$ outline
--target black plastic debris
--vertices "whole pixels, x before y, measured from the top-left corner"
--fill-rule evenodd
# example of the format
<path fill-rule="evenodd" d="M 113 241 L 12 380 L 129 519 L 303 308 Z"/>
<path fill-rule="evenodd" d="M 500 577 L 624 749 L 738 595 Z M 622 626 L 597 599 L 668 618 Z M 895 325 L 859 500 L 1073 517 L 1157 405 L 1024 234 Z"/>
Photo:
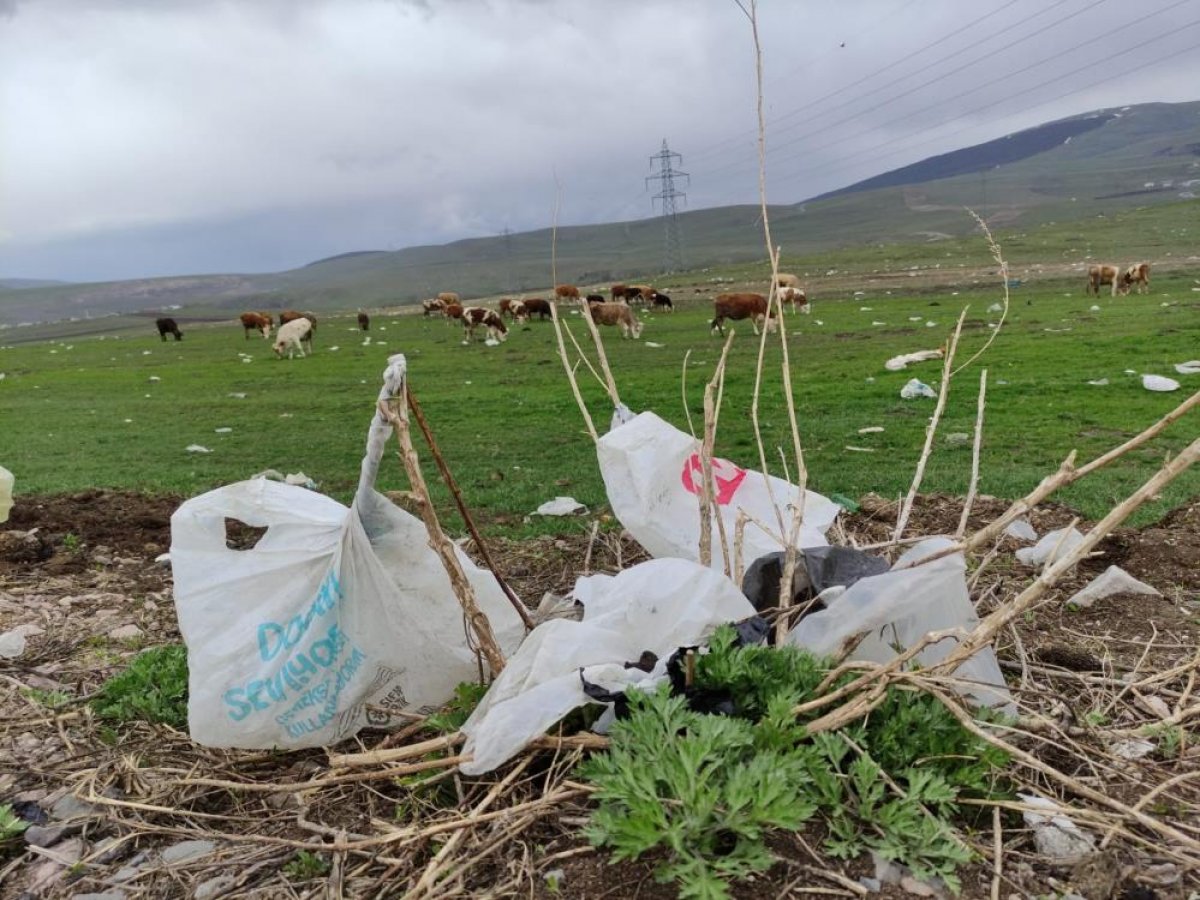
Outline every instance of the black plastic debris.
<path fill-rule="evenodd" d="M 831 586 L 848 587 L 863 578 L 884 573 L 891 567 L 886 559 L 852 548 L 836 546 L 804 548 L 798 553 L 792 588 L 792 604 L 797 605 L 807 602 Z M 759 612 L 778 606 L 785 553 L 780 551 L 756 559 L 747 569 L 742 582 L 742 592 Z"/>

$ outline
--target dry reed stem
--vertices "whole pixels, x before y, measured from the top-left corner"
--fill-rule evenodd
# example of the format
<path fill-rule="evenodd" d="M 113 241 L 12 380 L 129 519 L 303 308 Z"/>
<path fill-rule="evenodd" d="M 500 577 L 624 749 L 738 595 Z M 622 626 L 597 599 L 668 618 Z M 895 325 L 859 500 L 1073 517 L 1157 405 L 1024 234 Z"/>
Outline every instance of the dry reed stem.
<path fill-rule="evenodd" d="M 430 544 L 440 559 L 469 624 L 492 671 L 493 677 L 501 672 L 505 664 L 505 659 L 496 641 L 490 622 L 477 603 L 474 590 L 463 570 L 457 555 L 457 549 L 441 528 L 411 438 L 406 397 L 400 396 L 378 403 L 379 412 L 392 426 L 397 439 L 401 460 L 408 476 L 412 490 L 420 497 L 419 511 L 427 529 Z"/>
<path fill-rule="evenodd" d="M 582 363 L 594 377 L 601 389 L 607 390 L 605 383 L 602 377 L 591 364 L 578 341 L 574 336 L 565 319 L 561 326 L 578 353 Z"/>
<path fill-rule="evenodd" d="M 411 389 L 411 385 L 405 381 L 406 400 L 431 452 L 443 481 L 448 488 L 478 552 L 482 557 L 486 566 L 524 624 L 526 631 L 531 631 L 534 626 L 528 610 L 500 573 L 490 553 L 487 545 L 478 531 L 462 496 L 460 489 L 442 455 L 433 434 L 426 421 L 418 401 Z"/>
<path fill-rule="evenodd" d="M 979 482 L 980 458 L 984 416 L 986 401 L 987 371 L 985 367 L 980 374 L 980 383 L 977 406 L 977 414 L 974 432 L 971 473 L 968 491 L 960 521 L 955 533 L 955 540 L 960 540 L 964 537 Z"/>
<path fill-rule="evenodd" d="M 681 400 L 689 433 L 693 439 L 696 439 L 696 434 L 692 421 L 688 404 L 687 391 L 687 372 L 688 362 L 692 351 L 689 347 L 685 352 L 681 369 Z"/>
<path fill-rule="evenodd" d="M 581 315 L 590 332 L 597 351 L 599 365 L 604 377 L 608 393 L 614 410 L 620 407 L 621 403 L 613 374 L 605 352 L 603 340 L 587 306 L 586 301 L 580 300 Z"/>
<path fill-rule="evenodd" d="M 712 519 L 715 512 L 723 559 L 723 568 L 726 576 L 730 577 L 730 550 L 721 511 L 716 505 L 716 494 L 712 463 L 719 412 L 718 385 L 723 385 L 727 356 L 734 336 L 732 332 L 727 337 L 712 378 L 704 390 L 704 437 L 700 453 L 702 489 L 696 493 L 700 503 L 699 561 L 703 566 L 710 567 L 712 558 Z"/>
<path fill-rule="evenodd" d="M 559 318 L 556 303 L 550 302 L 552 321 L 555 331 L 559 356 L 576 402 L 588 432 L 594 442 L 598 441 L 598 434 L 579 388 L 574 369 L 571 365 L 566 352 L 562 334 L 563 324 Z"/>
<path fill-rule="evenodd" d="M 907 523 L 924 475 L 925 469 L 932 451 L 936 431 L 946 405 L 951 381 L 951 367 L 961 332 L 967 309 L 965 307 L 961 312 L 945 353 L 941 383 L 934 412 L 927 426 L 924 445 L 909 490 L 901 507 L 893 538 L 897 540 L 901 538 Z"/>
<path fill-rule="evenodd" d="M 999 266 L 1004 294 L 1002 313 L 999 321 L 982 347 L 964 363 L 951 373 L 951 378 L 969 366 L 988 349 L 1002 329 L 1007 317 L 1010 306 L 1010 297 L 1008 284 L 1009 276 L 1009 271 L 1007 263 L 998 244 L 995 240 L 986 223 L 974 210 L 967 208 L 967 212 L 977 221 L 985 236 L 993 257 Z"/>

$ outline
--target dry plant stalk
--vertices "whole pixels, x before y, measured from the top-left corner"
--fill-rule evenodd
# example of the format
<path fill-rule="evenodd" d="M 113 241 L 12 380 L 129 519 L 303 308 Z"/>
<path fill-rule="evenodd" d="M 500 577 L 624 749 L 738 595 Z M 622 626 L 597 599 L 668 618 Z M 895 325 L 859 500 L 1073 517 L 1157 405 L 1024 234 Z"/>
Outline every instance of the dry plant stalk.
<path fill-rule="evenodd" d="M 987 384 L 987 368 L 981 370 L 976 420 L 974 433 L 972 463 L 971 474 L 968 491 L 963 510 L 958 527 L 955 533 L 955 540 L 961 540 L 965 534 L 969 516 L 975 497 L 979 479 L 980 457 Z"/>
<path fill-rule="evenodd" d="M 575 373 L 575 369 L 571 365 L 566 351 L 562 333 L 564 325 L 559 318 L 556 303 L 551 302 L 550 306 L 551 310 L 552 321 L 555 331 L 559 355 L 562 364 L 574 397 L 588 432 L 594 442 L 598 441 L 598 434 L 586 405 L 583 400 Z"/>
<path fill-rule="evenodd" d="M 951 376 L 956 375 L 961 371 L 969 366 L 985 352 L 994 341 L 1005 323 L 1010 306 L 1009 282 L 1009 271 L 1007 263 L 1003 256 L 1001 248 L 995 240 L 986 223 L 974 210 L 967 208 L 967 212 L 976 220 L 983 232 L 993 257 L 1000 268 L 1003 291 L 1003 306 L 1000 319 L 982 347 L 964 363 L 952 372 Z"/>
<path fill-rule="evenodd" d="M 428 533 L 430 544 L 440 558 L 469 624 L 492 671 L 493 677 L 501 672 L 505 664 L 505 659 L 497 643 L 488 618 L 478 606 L 473 588 L 466 576 L 456 555 L 456 548 L 441 528 L 422 473 L 417 455 L 412 443 L 408 418 L 408 405 L 402 396 L 379 402 L 378 407 L 381 416 L 392 425 L 399 447 L 399 453 L 413 491 L 419 498 L 418 507 Z"/>
<path fill-rule="evenodd" d="M 712 461 L 727 359 L 728 354 L 734 335 L 732 331 L 727 337 L 712 378 L 706 386 L 704 393 L 704 437 L 700 453 L 702 476 L 702 488 L 697 494 L 700 504 L 700 529 L 699 562 L 706 567 L 711 565 L 712 551 L 711 528 L 712 519 L 715 512 L 723 558 L 724 571 L 727 577 L 731 577 L 730 562 L 730 551 L 723 517 L 715 502 L 716 494 Z"/>
<path fill-rule="evenodd" d="M 935 409 L 926 430 L 924 446 L 916 467 L 913 480 L 900 510 L 893 540 L 900 540 L 906 526 L 924 475 L 925 469 L 932 451 L 936 431 L 945 408 L 952 376 L 951 367 L 967 311 L 965 307 L 959 317 L 945 353 L 941 383 Z"/>

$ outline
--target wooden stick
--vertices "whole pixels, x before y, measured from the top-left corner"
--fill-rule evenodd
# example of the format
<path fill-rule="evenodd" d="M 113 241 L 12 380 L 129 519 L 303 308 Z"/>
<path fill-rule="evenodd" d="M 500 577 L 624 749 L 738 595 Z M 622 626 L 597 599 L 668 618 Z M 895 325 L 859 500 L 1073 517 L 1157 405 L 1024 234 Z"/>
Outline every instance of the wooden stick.
<path fill-rule="evenodd" d="M 406 397 L 414 418 L 425 439 L 445 484 L 450 491 L 460 514 L 475 544 L 487 567 L 524 624 L 527 631 L 531 631 L 534 626 L 530 613 L 499 572 L 485 542 L 479 533 L 463 499 L 458 486 L 440 451 L 410 384 L 405 382 Z"/>
<path fill-rule="evenodd" d="M 981 370 L 976 422 L 974 436 L 971 475 L 968 491 L 958 528 L 955 533 L 955 540 L 961 540 L 965 534 L 969 516 L 974 501 L 979 477 L 981 442 L 985 407 L 987 376 L 987 368 Z"/>
<path fill-rule="evenodd" d="M 607 389 L 614 409 L 618 408 L 621 404 L 616 385 L 610 365 L 609 365 L 601 336 L 585 300 L 580 300 L 579 304 L 582 317 L 590 332 L 597 350 L 599 364 L 605 379 Z"/>
<path fill-rule="evenodd" d="M 922 481 L 926 465 L 931 454 L 936 431 L 946 404 L 951 380 L 951 366 L 967 310 L 965 307 L 959 317 L 945 355 L 941 382 L 936 407 L 927 427 L 924 445 L 907 496 L 902 504 L 893 539 L 901 539 Z"/>
<path fill-rule="evenodd" d="M 487 660 L 494 676 L 503 670 L 505 659 L 497 643 L 489 620 L 478 606 L 473 588 L 465 575 L 457 556 L 457 549 L 442 530 L 430 497 L 411 438 L 408 417 L 408 406 L 403 395 L 378 403 L 379 412 L 393 427 L 398 443 L 401 458 L 412 488 L 420 497 L 419 510 L 427 530 L 430 544 L 440 558 L 470 626 L 480 644 L 480 648 Z"/>
<path fill-rule="evenodd" d="M 575 374 L 574 368 L 570 365 L 562 335 L 563 324 L 558 316 L 557 305 L 553 300 L 550 304 L 553 325 L 555 330 L 559 356 L 561 361 L 574 397 L 588 432 L 594 442 L 598 441 L 598 434 L 586 405 L 583 400 Z"/>

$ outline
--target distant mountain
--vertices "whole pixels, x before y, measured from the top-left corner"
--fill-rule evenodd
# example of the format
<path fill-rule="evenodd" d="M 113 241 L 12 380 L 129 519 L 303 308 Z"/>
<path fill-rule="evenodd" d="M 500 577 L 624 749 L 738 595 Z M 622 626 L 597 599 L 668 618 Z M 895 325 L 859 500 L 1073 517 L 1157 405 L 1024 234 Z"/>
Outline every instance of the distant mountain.
<path fill-rule="evenodd" d="M 66 282 L 52 280 L 38 279 L 8 278 L 0 278 L 0 289 L 8 289 L 12 290 L 21 289 L 42 287 L 56 285 L 66 284 Z"/>
<path fill-rule="evenodd" d="M 798 204 L 770 208 L 773 238 L 784 247 L 785 262 L 845 246 L 935 240 L 972 231 L 974 223 L 962 208 L 974 207 L 995 227 L 1074 221 L 1139 205 L 1187 200 L 1200 194 L 1200 102 L 1152 104 L 1102 110 L 1060 120 L 899 168 Z M 9 287 L 0 291 L 0 325 L 133 313 L 147 314 L 182 307 L 179 317 L 230 317 L 245 309 L 277 310 L 292 307 L 318 311 L 413 303 L 443 290 L 455 290 L 467 298 L 543 290 L 550 280 L 551 231 L 543 230 L 399 250 L 344 253 L 285 272 L 262 275 L 187 276 L 92 284 Z M 591 284 L 658 274 L 662 257 L 663 229 L 659 218 L 558 229 L 557 270 L 559 280 Z M 692 268 L 765 259 L 757 204 L 690 211 L 679 216 L 687 266 Z"/>

